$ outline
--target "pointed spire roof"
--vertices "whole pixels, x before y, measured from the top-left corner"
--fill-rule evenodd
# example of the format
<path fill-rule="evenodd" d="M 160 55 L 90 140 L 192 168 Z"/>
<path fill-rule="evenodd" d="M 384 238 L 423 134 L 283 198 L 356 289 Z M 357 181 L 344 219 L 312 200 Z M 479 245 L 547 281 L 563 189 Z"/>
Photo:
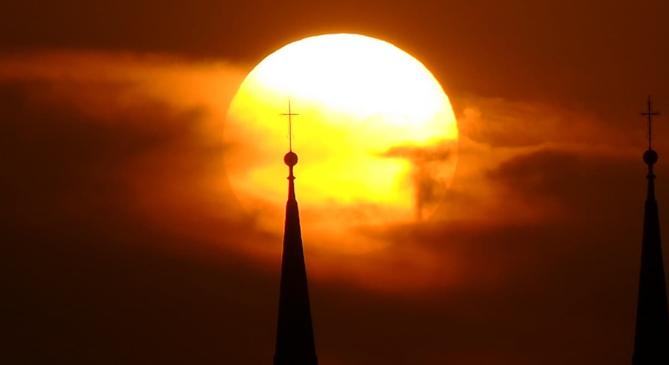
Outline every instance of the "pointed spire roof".
<path fill-rule="evenodd" d="M 650 97 L 648 103 L 648 111 L 642 114 L 648 117 L 649 140 L 648 149 L 642 157 L 648 167 L 647 180 L 647 195 L 645 203 L 642 244 L 641 267 L 638 295 L 633 365 L 657 365 L 669 363 L 669 318 L 667 304 L 666 283 L 662 252 L 658 206 L 655 196 L 655 176 L 653 168 L 658 159 L 658 153 L 652 149 L 652 117 L 659 114 L 653 111 Z"/>
<path fill-rule="evenodd" d="M 298 155 L 292 152 L 292 142 L 290 150 L 284 157 L 284 161 L 289 168 L 288 185 L 288 197 L 286 207 L 286 211 L 283 246 L 276 344 L 274 359 L 274 365 L 317 365 L 317 360 L 314 341 L 309 299 L 307 277 L 302 241 L 298 206 L 295 194 L 293 167 L 298 163 Z M 288 116 L 289 120 L 294 115 L 289 108 Z"/>

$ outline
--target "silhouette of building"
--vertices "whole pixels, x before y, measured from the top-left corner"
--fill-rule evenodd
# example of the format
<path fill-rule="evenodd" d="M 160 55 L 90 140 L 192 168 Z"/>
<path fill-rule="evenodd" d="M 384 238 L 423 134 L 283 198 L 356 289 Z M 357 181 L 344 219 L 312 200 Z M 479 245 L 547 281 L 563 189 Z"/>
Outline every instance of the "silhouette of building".
<path fill-rule="evenodd" d="M 288 185 L 288 198 L 286 206 L 286 210 L 281 271 L 279 303 L 276 344 L 274 358 L 274 365 L 318 365 L 314 341 L 306 270 L 301 235 L 301 231 L 298 207 L 295 195 L 293 167 L 298 163 L 298 156 L 292 150 L 292 136 L 290 151 L 284 156 L 284 161 L 289 168 Z M 290 127 L 292 114 L 289 103 L 289 110 L 288 114 Z"/>
<path fill-rule="evenodd" d="M 659 113 L 653 111 L 650 97 L 648 103 L 648 111 L 642 114 L 648 117 L 649 142 L 648 149 L 642 157 L 648 167 L 647 180 L 647 195 L 645 203 L 642 244 L 641 267 L 638 294 L 633 365 L 664 365 L 669 364 L 669 318 L 667 305 L 666 286 L 662 252 L 658 209 L 658 205 L 655 197 L 655 176 L 653 168 L 658 159 L 658 153 L 652 149 L 652 118 Z"/>

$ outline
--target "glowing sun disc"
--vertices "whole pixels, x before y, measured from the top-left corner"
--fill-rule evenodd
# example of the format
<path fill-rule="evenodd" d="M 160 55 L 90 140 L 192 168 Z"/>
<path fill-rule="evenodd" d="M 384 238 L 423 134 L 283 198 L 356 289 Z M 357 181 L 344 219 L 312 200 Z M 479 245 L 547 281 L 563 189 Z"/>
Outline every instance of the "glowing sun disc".
<path fill-rule="evenodd" d="M 288 99 L 292 102 L 293 112 L 301 114 L 293 118 L 293 149 L 299 156 L 299 162 L 295 168 L 297 196 L 304 221 L 310 221 L 302 233 L 308 237 L 313 232 L 319 232 L 311 240 L 323 241 L 329 232 L 362 232 L 367 227 L 380 227 L 428 216 L 440 201 L 452 177 L 456 165 L 458 132 L 456 121 L 449 99 L 436 79 L 417 59 L 388 42 L 356 34 L 330 34 L 311 37 L 288 44 L 265 58 L 248 75 L 241 85 L 229 108 L 225 136 L 228 149 L 226 169 L 232 187 L 243 206 L 257 216 L 260 223 L 280 233 L 285 202 L 287 169 L 282 159 L 288 148 L 288 130 L 286 116 Z"/>

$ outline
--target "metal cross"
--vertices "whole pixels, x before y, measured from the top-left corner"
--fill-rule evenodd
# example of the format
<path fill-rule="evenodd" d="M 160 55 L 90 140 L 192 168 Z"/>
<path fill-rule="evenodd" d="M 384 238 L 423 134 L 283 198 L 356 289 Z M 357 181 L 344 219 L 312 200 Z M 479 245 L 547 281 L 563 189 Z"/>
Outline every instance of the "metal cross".
<path fill-rule="evenodd" d="M 651 149 L 652 143 L 652 126 L 653 118 L 654 116 L 658 116 L 661 114 L 658 112 L 653 110 L 652 99 L 650 95 L 648 98 L 647 104 L 647 108 L 648 108 L 646 112 L 642 112 L 641 115 L 647 117 L 648 121 L 648 148 Z"/>
<path fill-rule="evenodd" d="M 301 115 L 296 113 L 292 113 L 291 104 L 290 98 L 288 101 L 288 113 L 281 113 L 280 115 L 289 117 L 288 118 L 289 126 L 289 151 L 292 152 L 292 116 L 296 116 Z"/>

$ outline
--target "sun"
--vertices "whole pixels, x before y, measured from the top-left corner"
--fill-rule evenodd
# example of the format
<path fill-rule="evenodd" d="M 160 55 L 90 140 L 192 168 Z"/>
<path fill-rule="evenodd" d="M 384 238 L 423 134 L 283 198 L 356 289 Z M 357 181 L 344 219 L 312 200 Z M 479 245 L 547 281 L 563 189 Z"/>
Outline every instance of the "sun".
<path fill-rule="evenodd" d="M 456 168 L 458 128 L 450 102 L 440 84 L 426 67 L 414 57 L 388 42 L 357 34 L 329 34 L 306 38 L 286 45 L 263 59 L 246 77 L 230 105 L 224 132 L 227 154 L 226 170 L 232 187 L 242 206 L 268 229 L 280 231 L 285 200 L 287 170 L 282 160 L 289 147 L 288 122 L 284 115 L 290 100 L 294 112 L 292 146 L 300 158 L 295 168 L 297 196 L 305 225 L 305 239 L 323 241 L 328 232 L 358 232 L 361 236 L 384 226 L 428 218 L 441 201 Z M 351 243 L 352 250 L 360 250 L 367 246 Z"/>

